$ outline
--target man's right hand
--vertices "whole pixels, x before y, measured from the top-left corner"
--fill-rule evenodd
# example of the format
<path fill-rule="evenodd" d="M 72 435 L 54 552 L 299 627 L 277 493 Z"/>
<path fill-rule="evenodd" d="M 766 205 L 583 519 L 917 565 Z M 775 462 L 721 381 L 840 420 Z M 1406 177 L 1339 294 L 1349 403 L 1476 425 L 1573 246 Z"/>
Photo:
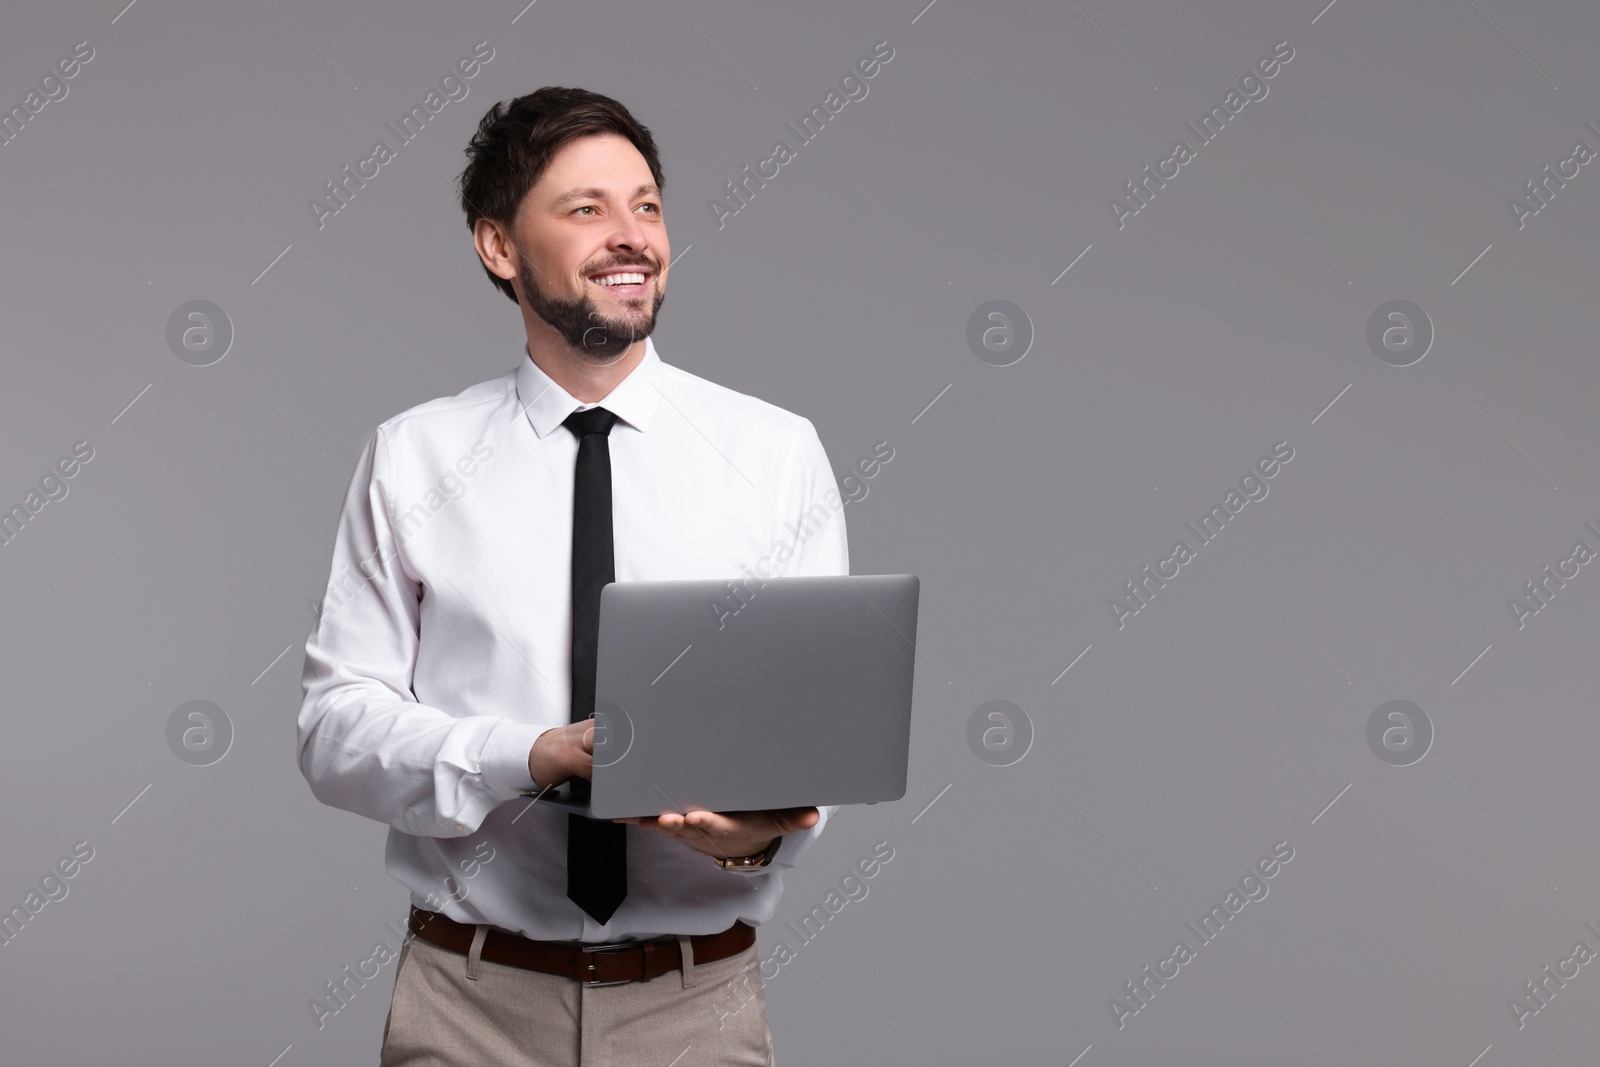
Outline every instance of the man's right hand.
<path fill-rule="evenodd" d="M 528 766 L 531 777 L 539 790 L 553 787 L 575 777 L 591 780 L 594 739 L 594 721 L 590 719 L 547 730 L 537 738 L 529 753 Z"/>

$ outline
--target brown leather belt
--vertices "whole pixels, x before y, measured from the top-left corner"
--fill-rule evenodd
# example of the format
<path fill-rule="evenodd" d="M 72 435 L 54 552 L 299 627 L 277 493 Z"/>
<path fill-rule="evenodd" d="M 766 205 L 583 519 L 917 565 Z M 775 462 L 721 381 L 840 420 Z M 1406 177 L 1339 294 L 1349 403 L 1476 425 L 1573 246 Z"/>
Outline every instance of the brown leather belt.
<path fill-rule="evenodd" d="M 490 926 L 480 954 L 483 960 L 570 978 L 592 986 L 647 980 L 682 967 L 680 947 L 676 937 L 642 941 L 633 939 L 602 943 L 579 943 L 535 940 Z M 468 955 L 477 927 L 411 906 L 407 929 L 424 940 L 462 955 Z M 690 936 L 694 963 L 703 964 L 727 958 L 752 946 L 757 941 L 754 927 L 739 921 L 721 933 Z"/>

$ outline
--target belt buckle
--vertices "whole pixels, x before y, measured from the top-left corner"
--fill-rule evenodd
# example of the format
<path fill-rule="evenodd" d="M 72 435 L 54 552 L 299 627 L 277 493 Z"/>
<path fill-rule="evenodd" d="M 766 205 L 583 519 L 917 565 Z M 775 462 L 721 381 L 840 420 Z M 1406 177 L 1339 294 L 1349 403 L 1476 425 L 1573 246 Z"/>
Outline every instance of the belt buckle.
<path fill-rule="evenodd" d="M 590 954 L 621 951 L 642 944 L 636 939 L 603 943 L 585 944 L 580 943 L 579 952 Z M 620 984 L 626 984 L 636 980 L 632 978 L 627 978 L 605 981 L 597 981 L 592 977 L 578 979 L 585 985 L 591 987 L 609 986 Z M 587 965 L 590 972 L 594 972 L 595 968 L 592 962 Z"/>

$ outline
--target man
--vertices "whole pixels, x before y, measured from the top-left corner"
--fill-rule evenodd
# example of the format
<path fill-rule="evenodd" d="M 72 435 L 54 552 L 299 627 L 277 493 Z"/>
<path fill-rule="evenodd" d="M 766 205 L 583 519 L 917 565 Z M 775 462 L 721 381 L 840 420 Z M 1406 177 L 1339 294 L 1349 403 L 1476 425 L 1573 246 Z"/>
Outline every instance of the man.
<path fill-rule="evenodd" d="M 378 426 L 362 451 L 337 530 L 330 583 L 306 646 L 298 762 L 319 801 L 388 823 L 387 870 L 411 890 L 412 907 L 381 1051 L 382 1064 L 770 1065 L 772 1056 L 753 928 L 772 917 L 782 888 L 780 869 L 794 866 L 824 827 L 833 807 L 593 821 L 522 795 L 568 782 L 587 789 L 594 749 L 593 696 L 599 589 L 608 580 L 848 574 L 847 538 L 835 479 L 810 421 L 661 362 L 651 340 L 671 259 L 662 206 L 664 180 L 651 133 L 614 100 L 584 90 L 547 87 L 486 112 L 468 149 L 460 196 L 483 268 L 523 313 L 526 351 L 509 373 L 403 412 Z"/>

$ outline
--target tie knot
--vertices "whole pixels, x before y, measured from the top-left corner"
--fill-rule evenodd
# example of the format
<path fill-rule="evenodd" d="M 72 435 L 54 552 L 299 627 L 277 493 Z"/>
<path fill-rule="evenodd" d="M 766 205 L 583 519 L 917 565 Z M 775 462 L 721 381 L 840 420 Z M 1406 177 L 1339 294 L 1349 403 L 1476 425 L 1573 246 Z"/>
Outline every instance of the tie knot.
<path fill-rule="evenodd" d="M 579 439 L 587 435 L 596 433 L 608 436 L 618 418 L 616 414 L 602 407 L 597 406 L 587 409 L 574 411 L 562 422 Z"/>

